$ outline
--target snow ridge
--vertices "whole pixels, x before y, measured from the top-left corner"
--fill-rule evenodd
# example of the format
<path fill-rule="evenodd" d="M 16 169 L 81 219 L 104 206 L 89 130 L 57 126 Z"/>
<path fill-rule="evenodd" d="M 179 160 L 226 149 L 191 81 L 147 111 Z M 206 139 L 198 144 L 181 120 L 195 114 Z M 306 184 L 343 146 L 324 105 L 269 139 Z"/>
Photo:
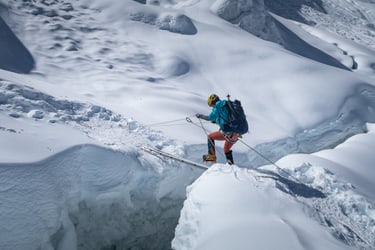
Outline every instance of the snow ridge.
<path fill-rule="evenodd" d="M 5 111 L 8 112 L 10 117 L 17 118 L 24 116 L 39 119 L 47 119 L 50 123 L 63 122 L 75 122 L 79 123 L 84 121 L 88 121 L 95 116 L 104 120 L 110 120 L 116 122 L 120 121 L 120 116 L 111 112 L 110 110 L 94 105 L 89 105 L 77 102 L 73 102 L 65 100 L 58 100 L 53 97 L 37 91 L 29 87 L 17 85 L 6 81 L 0 81 L 0 87 L 2 91 L 0 94 L 0 103 Z"/>
<path fill-rule="evenodd" d="M 330 171 L 321 167 L 306 163 L 301 166 L 296 168 L 292 171 L 288 171 L 289 175 L 307 185 L 322 191 L 325 195 L 325 197 L 316 198 L 312 197 L 308 199 L 302 196 L 297 196 L 297 200 L 301 202 L 311 209 L 309 213 L 323 225 L 330 229 L 333 235 L 340 240 L 359 249 L 371 249 L 375 244 L 375 204 L 365 198 L 357 193 L 354 186 L 350 183 L 345 182 L 341 180 Z M 282 171 L 278 170 L 280 175 L 286 175 Z"/>
<path fill-rule="evenodd" d="M 148 144 L 161 148 L 175 145 L 176 152 L 182 154 L 182 147 L 178 151 L 178 147 L 174 141 L 165 137 L 160 131 L 156 131 L 142 125 L 130 118 L 125 118 L 103 107 L 91 104 L 60 99 L 38 91 L 30 87 L 15 84 L 8 81 L 0 80 L 0 110 L 7 114 L 14 119 L 21 119 L 23 118 L 47 122 L 53 124 L 65 124 L 80 131 L 100 144 L 118 150 L 126 148 L 130 145 L 137 147 Z M 3 130 L 7 129 L 8 131 L 15 132 L 13 128 L 3 128 Z"/>
<path fill-rule="evenodd" d="M 295 244 L 287 241 L 277 242 L 278 237 L 273 237 L 273 241 L 265 242 L 263 237 L 256 238 L 256 234 L 269 234 L 270 228 L 262 228 L 257 216 L 261 212 L 261 221 L 265 222 L 274 218 L 267 218 L 267 212 L 273 209 L 279 212 L 286 231 L 290 229 L 296 230 L 300 248 L 309 248 L 309 243 L 305 239 L 310 233 L 299 225 L 295 224 L 289 219 L 301 216 L 289 206 L 289 202 L 301 204 L 304 212 L 308 217 L 329 230 L 334 237 L 346 245 L 331 245 L 332 249 L 353 249 L 349 245 L 358 249 L 373 249 L 375 238 L 375 205 L 357 193 L 351 184 L 338 179 L 332 172 L 318 166 L 305 163 L 289 171 L 276 169 L 272 166 L 265 166 L 258 170 L 246 169 L 218 164 L 214 166 L 207 171 L 187 189 L 188 196 L 184 203 L 172 247 L 176 249 L 213 249 L 231 242 L 231 246 L 237 249 L 248 249 L 248 246 L 256 247 L 260 249 L 287 249 Z M 246 223 L 238 222 L 236 227 L 225 226 L 231 228 L 231 232 L 221 232 L 219 225 L 226 223 L 230 224 L 237 220 L 246 221 Z M 241 236 L 241 225 L 246 228 L 245 224 L 258 225 L 246 231 L 251 231 L 253 237 L 246 235 Z M 205 217 L 216 213 L 220 214 L 227 211 L 222 217 L 217 217 L 215 222 L 207 223 Z M 209 197 L 209 193 L 214 189 L 221 197 Z M 265 199 L 269 205 L 266 209 L 260 201 Z M 325 235 L 318 240 L 331 242 Z M 307 227 L 311 228 L 315 227 L 314 223 L 309 222 Z M 305 183 L 305 190 L 301 190 L 301 183 Z M 210 241 L 210 237 L 216 237 L 216 242 Z M 234 238 L 243 244 L 236 245 Z M 275 227 L 280 227 L 279 222 L 275 222 Z M 236 201 L 241 203 L 240 207 L 236 205 Z M 277 200 L 284 200 L 280 205 Z M 281 193 L 274 192 L 269 190 L 277 190 Z M 228 190 L 228 186 L 236 188 Z M 323 196 L 317 194 L 322 191 Z M 232 186 L 233 181 L 236 185 Z"/>
<path fill-rule="evenodd" d="M 169 249 L 185 195 L 185 187 L 195 179 L 201 171 L 187 167 L 179 167 L 178 163 L 160 160 L 140 151 L 139 146 L 146 144 L 166 150 L 172 153 L 183 154 L 183 147 L 164 137 L 160 132 L 152 131 L 131 119 L 127 119 L 105 108 L 90 104 L 58 99 L 29 87 L 0 80 L 0 110 L 14 120 L 14 124 L 27 120 L 29 126 L 55 126 L 60 125 L 75 130 L 91 139 L 93 144 L 76 145 L 36 162 L 30 163 L 0 163 L 0 192 L 2 212 L 0 218 L 4 222 L 0 227 L 0 249 L 94 249 L 131 247 L 145 249 Z M 10 127 L 1 127 L 0 132 L 11 133 L 26 133 L 26 127 L 17 131 Z M 17 205 L 19 201 L 27 201 L 24 206 Z M 25 216 L 29 217 L 30 213 L 34 214 L 28 220 L 24 220 Z M 20 234 L 26 237 L 19 238 Z"/>
<path fill-rule="evenodd" d="M 310 129 L 307 128 L 302 131 L 296 133 L 294 137 L 285 138 L 268 143 L 264 143 L 256 146 L 255 149 L 270 160 L 275 161 L 288 154 L 297 153 L 311 153 L 326 149 L 335 147 L 343 142 L 348 138 L 354 135 L 368 132 L 365 122 L 375 122 L 375 89 L 372 85 L 366 84 L 359 84 L 353 92 L 353 94 L 347 98 L 341 106 L 338 116 L 332 119 L 324 121 Z M 250 152 L 246 155 L 248 160 L 254 167 L 261 166 L 269 163 L 264 159 L 254 152 Z M 368 108 L 363 111 L 360 107 L 365 103 Z"/>

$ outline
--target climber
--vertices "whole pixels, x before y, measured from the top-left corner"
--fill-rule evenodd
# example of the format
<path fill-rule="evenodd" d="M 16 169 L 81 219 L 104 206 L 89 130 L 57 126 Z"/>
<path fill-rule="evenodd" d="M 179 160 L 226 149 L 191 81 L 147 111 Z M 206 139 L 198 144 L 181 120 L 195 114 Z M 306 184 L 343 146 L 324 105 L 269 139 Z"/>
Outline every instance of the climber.
<path fill-rule="evenodd" d="M 208 162 L 216 163 L 215 140 L 224 140 L 224 151 L 228 164 L 232 165 L 234 162 L 231 148 L 236 142 L 238 140 L 239 134 L 231 131 L 227 124 L 229 120 L 230 114 L 230 110 L 227 100 L 222 100 L 215 94 L 211 94 L 207 100 L 208 106 L 212 107 L 212 111 L 209 115 L 197 114 L 196 115 L 197 118 L 206 120 L 217 124 L 220 128 L 219 130 L 208 134 L 208 154 L 203 155 L 203 161 Z"/>

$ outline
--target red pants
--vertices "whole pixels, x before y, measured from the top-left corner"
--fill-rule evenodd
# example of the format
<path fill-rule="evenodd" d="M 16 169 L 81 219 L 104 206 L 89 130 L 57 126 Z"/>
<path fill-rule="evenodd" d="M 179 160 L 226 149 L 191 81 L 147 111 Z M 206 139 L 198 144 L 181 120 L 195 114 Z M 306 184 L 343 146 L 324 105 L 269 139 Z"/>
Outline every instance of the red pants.
<path fill-rule="evenodd" d="M 215 152 L 214 145 L 214 140 L 225 140 L 224 147 L 224 153 L 228 153 L 231 149 L 238 139 L 238 134 L 234 134 L 228 133 L 224 134 L 220 131 L 215 131 L 217 132 L 213 132 L 208 135 L 209 147 L 209 152 L 210 154 L 210 146 L 214 148 L 213 149 L 211 147 L 211 151 L 212 150 Z"/>

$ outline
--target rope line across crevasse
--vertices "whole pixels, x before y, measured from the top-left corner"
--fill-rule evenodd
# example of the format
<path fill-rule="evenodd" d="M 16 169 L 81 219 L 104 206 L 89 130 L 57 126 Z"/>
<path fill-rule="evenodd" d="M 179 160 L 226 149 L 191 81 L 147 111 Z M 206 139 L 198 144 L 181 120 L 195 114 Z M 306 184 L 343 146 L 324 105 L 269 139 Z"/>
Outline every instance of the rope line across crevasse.
<path fill-rule="evenodd" d="M 274 166 L 279 170 L 286 174 L 286 175 L 290 177 L 295 181 L 300 184 L 304 184 L 297 179 L 289 173 L 279 166 L 276 163 L 265 156 L 258 151 L 256 149 L 245 142 L 240 138 L 238 138 L 239 141 L 248 148 L 257 154 L 265 160 Z M 188 122 L 197 126 L 204 130 L 205 134 L 208 135 L 208 133 L 202 122 L 200 118 L 197 119 L 200 121 L 200 125 L 199 125 L 195 123 L 188 117 L 186 119 Z M 225 137 L 226 137 L 225 133 L 224 136 Z"/>
<path fill-rule="evenodd" d="M 196 116 L 194 115 L 191 116 L 179 119 L 171 120 L 163 122 L 156 123 L 145 125 L 143 126 L 146 127 L 152 127 L 169 126 L 185 126 L 189 124 L 186 124 L 186 119 L 191 121 L 190 117 L 191 118 Z M 181 122 L 184 121 L 184 123 L 175 123 L 177 122 Z M 208 121 L 207 123 L 209 123 Z"/>

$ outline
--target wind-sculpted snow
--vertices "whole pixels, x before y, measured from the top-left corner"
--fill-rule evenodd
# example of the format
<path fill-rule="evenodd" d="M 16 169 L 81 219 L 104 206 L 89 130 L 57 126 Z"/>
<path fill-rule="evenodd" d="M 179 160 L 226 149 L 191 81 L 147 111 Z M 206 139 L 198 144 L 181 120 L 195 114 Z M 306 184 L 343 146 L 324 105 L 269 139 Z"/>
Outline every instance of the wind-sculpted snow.
<path fill-rule="evenodd" d="M 332 233 L 337 239 L 341 240 L 347 244 L 354 246 L 360 249 L 371 249 L 375 244 L 375 219 L 374 215 L 375 209 L 374 203 L 369 202 L 366 198 L 358 194 L 354 186 L 349 183 L 342 182 L 331 172 L 319 167 L 313 167 L 310 165 L 306 164 L 294 170 L 296 176 L 303 182 L 323 190 L 327 194 L 327 199 L 317 199 L 305 200 L 304 202 L 314 210 L 316 214 L 316 218 L 319 219 L 321 224 L 329 228 Z M 311 178 L 311 175 L 316 176 Z"/>
<path fill-rule="evenodd" d="M 165 138 L 161 132 L 152 130 L 142 125 L 130 118 L 126 118 L 103 107 L 87 103 L 77 102 L 62 99 L 58 99 L 50 95 L 38 91 L 29 87 L 16 84 L 6 81 L 0 80 L 0 110 L 13 119 L 26 120 L 37 122 L 44 122 L 52 124 L 60 124 L 72 127 L 97 142 L 101 145 L 105 145 L 113 149 L 120 150 L 128 147 L 127 145 L 139 146 L 152 142 L 156 142 L 159 147 L 169 146 L 175 144 L 172 140 Z M 2 127 L 2 130 L 18 132 L 12 128 L 8 128 Z"/>
<path fill-rule="evenodd" d="M 318 166 L 305 164 L 290 171 L 280 171 L 271 167 L 256 171 L 241 169 L 234 166 L 216 165 L 208 170 L 192 185 L 188 189 L 188 196 L 181 213 L 172 247 L 176 249 L 246 249 L 250 247 L 256 249 L 307 249 L 315 243 L 306 240 L 312 230 L 320 236 L 314 246 L 322 246 L 327 249 L 352 249 L 348 246 L 353 246 L 359 249 L 372 249 L 375 242 L 375 220 L 374 216 L 375 208 L 373 204 L 357 193 L 352 185 L 341 181 L 332 173 Z M 302 193 L 300 188 L 294 188 L 301 183 L 305 183 L 305 190 L 310 189 L 310 196 Z M 217 213 L 222 215 L 214 222 L 208 223 L 207 218 Z M 260 235 L 272 235 L 272 240 L 265 241 Z M 280 216 L 280 220 L 276 220 L 271 216 L 275 213 Z M 332 237 L 326 234 L 325 227 L 330 230 Z M 220 193 L 219 197 L 209 195 L 213 192 Z M 296 204 L 302 208 L 295 211 Z M 337 238 L 336 243 L 331 237 Z M 324 195 L 317 195 L 320 191 Z M 267 224 L 268 228 L 261 225 Z M 241 206 L 233 205 L 241 203 Z M 280 240 L 286 238 L 290 240 Z"/>
<path fill-rule="evenodd" d="M 265 5 L 269 10 L 278 15 L 301 22 L 309 23 L 312 22 L 311 24 L 317 24 L 312 21 L 306 19 L 300 12 L 304 9 L 309 8 L 313 10 L 327 14 L 326 10 L 324 9 L 323 0 L 312 0 L 314 1 L 306 0 L 264 0 Z"/>
<path fill-rule="evenodd" d="M 268 14 L 265 8 L 263 0 L 250 1 L 242 0 L 218 0 L 211 6 L 212 11 L 222 18 L 232 23 L 238 24 L 242 28 L 247 31 L 266 40 L 281 43 L 282 41 L 280 36 L 278 32 L 272 17 Z"/>
<path fill-rule="evenodd" d="M 121 119 L 118 114 L 113 114 L 112 111 L 106 109 L 95 105 L 88 105 L 83 103 L 67 101 L 68 100 L 59 100 L 51 96 L 35 90 L 31 88 L 14 84 L 4 81 L 0 81 L 0 88 L 2 91 L 0 94 L 0 104 L 2 107 L 3 111 L 8 111 L 9 115 L 15 118 L 23 117 L 31 117 L 37 119 L 47 119 L 50 123 L 71 121 L 78 122 L 89 121 L 92 117 L 97 117 L 103 120 L 109 120 L 117 122 Z"/>
<path fill-rule="evenodd" d="M 151 25 L 158 27 L 159 29 L 181 34 L 186 35 L 193 35 L 197 33 L 197 30 L 192 21 L 186 16 L 182 14 L 173 14 L 175 13 L 169 14 L 167 13 L 162 15 L 158 15 L 155 13 L 148 13 L 141 12 L 137 13 L 130 13 L 130 19 L 134 21 L 139 21 Z"/>
<path fill-rule="evenodd" d="M 361 44 L 366 45 L 374 49 L 375 47 L 373 43 L 375 32 L 373 26 L 375 19 L 375 13 L 373 10 L 374 1 L 370 0 L 352 1 L 342 1 L 338 6 L 335 0 L 296 1 L 292 0 L 264 0 L 265 4 L 270 11 L 283 17 L 312 25 L 318 26 L 331 32 L 347 38 L 347 39 L 355 41 Z"/>
<path fill-rule="evenodd" d="M 364 197 L 357 193 L 356 189 L 351 183 L 347 183 L 341 180 L 330 171 L 321 167 L 306 163 L 301 166 L 296 168 L 292 171 L 288 171 L 288 174 L 298 180 L 310 186 L 323 191 L 326 196 L 324 199 L 305 199 L 302 196 L 298 198 L 308 206 L 309 206 L 321 224 L 329 228 L 335 237 L 349 245 L 353 245 L 360 249 L 371 249 L 375 244 L 375 219 L 374 215 L 375 209 L 374 203 L 369 201 Z"/>
<path fill-rule="evenodd" d="M 158 50 L 147 45 L 142 41 L 128 37 L 124 40 L 123 30 L 119 30 L 110 26 L 106 26 L 99 20 L 94 20 L 90 16 L 102 14 L 95 8 L 86 7 L 83 2 L 57 1 L 27 1 L 23 2 L 13 2 L 7 3 L 10 9 L 18 12 L 24 21 L 22 25 L 16 22 L 19 20 L 10 14 L 13 31 L 22 38 L 33 53 L 46 56 L 47 60 L 38 60 L 38 66 L 33 72 L 38 75 L 51 77 L 54 82 L 66 81 L 70 83 L 75 81 L 78 75 L 84 74 L 88 84 L 100 78 L 107 82 L 112 79 L 111 74 L 116 74 L 121 78 L 125 76 L 153 83 L 167 78 L 179 76 L 188 73 L 190 69 L 190 64 L 185 58 L 168 53 L 158 54 Z M 151 9 L 141 10 L 125 3 L 126 7 L 118 18 L 129 22 L 134 26 L 134 21 L 150 27 L 154 26 L 158 29 L 166 30 L 180 34 L 194 34 L 198 31 L 190 18 L 183 14 L 168 9 L 162 12 Z M 39 32 L 48 36 L 47 40 L 38 35 Z M 56 72 L 51 75 L 47 74 L 51 69 Z M 91 72 L 96 68 L 96 73 Z M 66 67 L 61 65 L 71 65 Z"/>
<path fill-rule="evenodd" d="M 179 168 L 175 165 L 169 165 L 167 169 L 162 166 L 162 162 L 152 162 L 149 156 L 143 156 L 132 149 L 128 151 L 116 151 L 92 145 L 84 145 L 71 148 L 40 162 L 21 164 L 0 164 L 1 179 L 0 202 L 1 206 L 0 249 L 70 249 L 122 249 L 126 248 L 155 249 L 168 249 L 185 195 L 184 188 L 195 175 L 189 168 Z"/>
<path fill-rule="evenodd" d="M 176 8 L 176 9 L 184 7 L 191 6 L 200 2 L 200 0 L 133 0 L 135 1 L 142 4 L 147 4 L 151 5 L 162 6 L 166 8 Z"/>

